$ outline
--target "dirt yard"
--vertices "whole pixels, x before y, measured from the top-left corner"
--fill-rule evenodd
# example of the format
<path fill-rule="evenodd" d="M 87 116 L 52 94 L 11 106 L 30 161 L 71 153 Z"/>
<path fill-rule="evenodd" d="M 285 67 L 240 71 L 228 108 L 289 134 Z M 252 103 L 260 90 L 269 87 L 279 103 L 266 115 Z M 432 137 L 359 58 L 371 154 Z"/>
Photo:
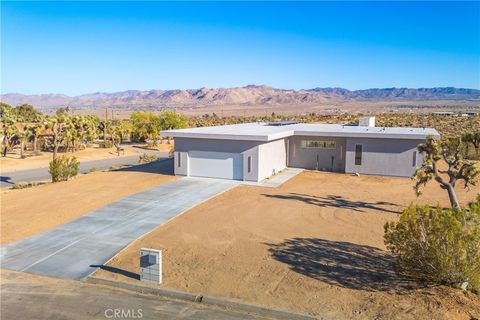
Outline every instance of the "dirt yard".
<path fill-rule="evenodd" d="M 1 191 L 1 226 L 1 244 L 18 240 L 49 229 L 69 221 L 122 197 L 148 189 L 175 179 L 175 176 L 140 171 L 150 165 L 136 167 L 130 170 L 126 170 L 103 172 L 97 172 L 79 176 L 67 182 L 52 183 L 26 189 Z"/>
<path fill-rule="evenodd" d="M 448 288 L 419 288 L 393 271 L 391 257 L 384 251 L 383 226 L 385 222 L 396 219 L 400 210 L 416 199 L 412 189 L 412 181 L 408 179 L 308 172 L 304 172 L 278 188 L 273 189 L 248 186 L 240 186 L 198 206 L 167 224 L 162 226 L 135 242 L 115 257 L 104 269 L 97 272 L 96 276 L 126 281 L 138 282 L 139 262 L 138 253 L 141 246 L 163 250 L 163 287 L 200 294 L 235 299 L 246 302 L 296 311 L 320 316 L 324 319 L 468 319 L 472 316 L 480 316 L 480 299 L 472 294 Z M 418 201 L 422 203 L 447 205 L 445 192 L 432 183 Z M 459 188 L 458 195 L 463 203 L 472 200 L 480 190 L 478 187 L 468 192 Z"/>
<path fill-rule="evenodd" d="M 19 154 L 15 154 L 9 153 L 6 158 L 0 156 L 0 165 L 1 171 L 6 172 L 25 170 L 44 167 L 48 167 L 49 163 L 52 159 L 52 152 L 42 152 L 42 154 L 38 156 L 31 156 L 26 153 L 27 157 L 23 159 L 20 158 Z M 87 148 L 87 149 L 71 153 L 72 152 L 64 153 L 60 153 L 57 155 L 75 156 L 80 161 L 88 161 L 115 158 L 119 156 L 114 148 Z M 123 156 L 127 156 L 137 154 L 136 151 L 129 148 L 125 148 L 125 152 L 120 155 Z"/>

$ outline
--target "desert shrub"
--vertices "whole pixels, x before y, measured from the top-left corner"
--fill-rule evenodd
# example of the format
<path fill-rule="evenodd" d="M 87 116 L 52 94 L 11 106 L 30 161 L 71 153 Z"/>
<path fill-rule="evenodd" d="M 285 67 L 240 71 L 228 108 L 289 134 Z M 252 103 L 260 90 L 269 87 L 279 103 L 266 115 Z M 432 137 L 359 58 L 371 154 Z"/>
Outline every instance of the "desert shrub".
<path fill-rule="evenodd" d="M 15 189 L 23 189 L 29 187 L 29 184 L 26 182 L 18 182 L 16 183 L 10 188 Z"/>
<path fill-rule="evenodd" d="M 470 289 L 475 292 L 480 292 L 480 195 L 476 201 L 470 204 L 468 208 L 455 209 L 413 205 L 403 211 L 399 221 L 385 224 L 385 233 L 384 237 L 386 246 L 396 257 L 400 267 L 407 273 L 425 281 L 454 286 L 467 282 Z"/>
<path fill-rule="evenodd" d="M 52 178 L 52 182 L 66 181 L 70 178 L 78 174 L 80 164 L 76 158 L 77 157 L 70 157 L 62 156 L 57 158 L 50 162 L 49 167 L 49 172 Z"/>
<path fill-rule="evenodd" d="M 89 170 L 90 174 L 91 173 L 95 172 L 99 170 L 97 167 L 91 167 Z"/>
<path fill-rule="evenodd" d="M 158 160 L 158 157 L 152 154 L 149 154 L 145 153 L 141 155 L 140 154 L 139 162 L 140 164 L 149 163 Z"/>
<path fill-rule="evenodd" d="M 102 148 L 112 148 L 113 146 L 113 145 L 112 141 L 108 140 L 104 141 L 103 141 L 99 143 L 99 147 Z"/>

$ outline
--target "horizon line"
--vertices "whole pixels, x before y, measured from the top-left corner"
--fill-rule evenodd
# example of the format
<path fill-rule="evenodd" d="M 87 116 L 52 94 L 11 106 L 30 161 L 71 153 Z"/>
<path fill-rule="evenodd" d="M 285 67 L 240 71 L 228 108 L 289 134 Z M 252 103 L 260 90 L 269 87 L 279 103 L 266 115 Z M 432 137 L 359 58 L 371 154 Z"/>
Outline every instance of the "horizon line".
<path fill-rule="evenodd" d="M 221 87 L 212 87 L 204 86 L 196 88 L 191 88 L 181 89 L 177 88 L 171 89 L 130 89 L 114 91 L 98 91 L 72 95 L 63 93 L 26 93 L 16 92 L 0 93 L 0 96 L 13 95 L 17 94 L 26 96 L 45 95 L 61 95 L 69 97 L 75 97 L 94 94 L 111 94 L 132 91 L 138 92 L 161 91 L 185 91 L 207 89 L 233 89 L 266 87 L 278 90 L 301 91 L 306 91 L 318 89 L 340 89 L 352 92 L 371 90 L 400 89 L 420 90 L 423 89 L 454 89 L 473 90 L 480 91 L 480 87 L 478 88 L 459 87 L 451 86 L 415 87 L 394 86 L 390 87 L 372 87 L 361 89 L 349 89 L 344 87 L 330 86 L 322 87 L 318 86 L 316 87 L 295 89 L 291 88 L 285 88 L 275 87 L 264 84 L 256 85 L 258 84 L 249 84 L 243 86 Z"/>

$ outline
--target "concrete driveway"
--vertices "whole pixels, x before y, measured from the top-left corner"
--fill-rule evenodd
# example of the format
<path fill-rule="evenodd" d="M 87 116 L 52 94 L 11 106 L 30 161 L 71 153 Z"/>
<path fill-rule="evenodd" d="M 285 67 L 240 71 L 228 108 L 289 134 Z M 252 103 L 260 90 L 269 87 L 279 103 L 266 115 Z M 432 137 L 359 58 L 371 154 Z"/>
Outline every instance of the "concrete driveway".
<path fill-rule="evenodd" d="M 192 207 L 235 186 L 238 182 L 227 180 L 206 179 L 185 177 L 151 189 L 121 199 L 70 222 L 43 233 L 10 244 L 1 248 L 1 267 L 3 268 L 57 277 L 79 280 L 89 275 L 115 255 L 134 240 Z"/>

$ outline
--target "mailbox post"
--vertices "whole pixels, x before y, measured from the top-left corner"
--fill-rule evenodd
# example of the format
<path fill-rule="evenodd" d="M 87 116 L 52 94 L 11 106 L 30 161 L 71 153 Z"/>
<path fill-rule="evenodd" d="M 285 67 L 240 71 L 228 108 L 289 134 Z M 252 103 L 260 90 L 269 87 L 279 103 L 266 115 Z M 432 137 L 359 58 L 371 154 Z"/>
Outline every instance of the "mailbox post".
<path fill-rule="evenodd" d="M 141 281 L 145 281 L 157 284 L 162 284 L 162 254 L 161 250 L 158 250 L 146 248 L 140 248 L 140 277 Z"/>

